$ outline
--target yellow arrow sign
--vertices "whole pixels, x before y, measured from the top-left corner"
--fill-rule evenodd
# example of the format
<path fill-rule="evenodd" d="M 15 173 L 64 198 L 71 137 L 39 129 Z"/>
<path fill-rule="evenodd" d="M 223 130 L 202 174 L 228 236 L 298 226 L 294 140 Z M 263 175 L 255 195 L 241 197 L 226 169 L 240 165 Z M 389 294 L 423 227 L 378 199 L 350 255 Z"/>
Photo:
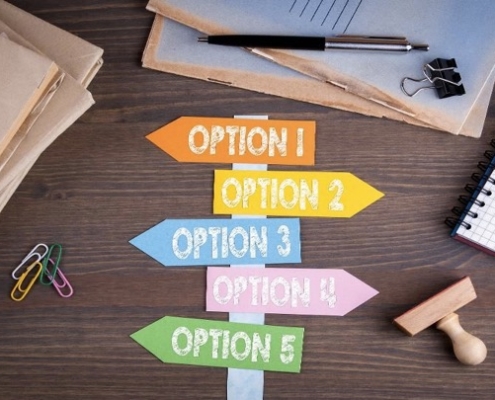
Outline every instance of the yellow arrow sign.
<path fill-rule="evenodd" d="M 214 195 L 214 214 L 244 214 L 305 217 L 351 217 L 385 195 L 354 175 L 346 172 L 250 171 L 215 170 Z"/>
<path fill-rule="evenodd" d="M 188 117 L 181 117 L 146 136 L 152 142 L 180 162 L 227 163 L 270 164 L 293 165 L 314 165 L 315 141 L 315 122 L 300 120 L 269 120 L 230 118 Z"/>

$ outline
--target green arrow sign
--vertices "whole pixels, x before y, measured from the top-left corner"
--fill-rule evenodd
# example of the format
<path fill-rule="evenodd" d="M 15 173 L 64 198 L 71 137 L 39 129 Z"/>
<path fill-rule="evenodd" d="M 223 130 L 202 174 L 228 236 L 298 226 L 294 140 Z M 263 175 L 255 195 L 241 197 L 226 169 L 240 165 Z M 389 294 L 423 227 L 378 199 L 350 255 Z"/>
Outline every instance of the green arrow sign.
<path fill-rule="evenodd" d="M 166 316 L 132 334 L 131 338 L 165 363 L 171 363 L 234 368 L 251 369 L 300 373 L 304 328 L 248 324 L 209 320 L 174 317 Z"/>

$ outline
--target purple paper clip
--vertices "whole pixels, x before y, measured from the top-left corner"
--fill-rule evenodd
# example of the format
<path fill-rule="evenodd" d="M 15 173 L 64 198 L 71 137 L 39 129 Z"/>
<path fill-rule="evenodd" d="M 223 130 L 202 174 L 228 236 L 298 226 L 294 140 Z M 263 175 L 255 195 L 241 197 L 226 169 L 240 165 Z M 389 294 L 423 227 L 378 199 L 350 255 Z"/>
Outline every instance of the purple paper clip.
<path fill-rule="evenodd" d="M 52 285 L 60 296 L 64 298 L 70 298 L 73 294 L 73 289 L 71 285 L 66 277 L 63 273 L 60 268 L 58 268 L 54 278 L 47 270 L 46 274 L 51 281 Z M 50 258 L 49 261 L 54 266 L 54 261 Z M 61 281 L 57 280 L 57 277 L 59 277 Z M 65 290 L 63 289 L 68 288 Z"/>

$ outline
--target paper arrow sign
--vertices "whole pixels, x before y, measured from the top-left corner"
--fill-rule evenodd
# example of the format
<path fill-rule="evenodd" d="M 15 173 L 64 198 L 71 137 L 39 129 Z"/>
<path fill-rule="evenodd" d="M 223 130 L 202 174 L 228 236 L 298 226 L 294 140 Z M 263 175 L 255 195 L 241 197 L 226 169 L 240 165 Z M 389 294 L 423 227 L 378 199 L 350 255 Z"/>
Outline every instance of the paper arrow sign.
<path fill-rule="evenodd" d="M 230 118 L 182 117 L 147 135 L 147 139 L 180 162 L 231 163 L 301 165 L 314 165 L 315 143 L 315 121 L 287 120 L 269 120 Z"/>
<path fill-rule="evenodd" d="M 336 269 L 264 268 L 266 269 L 208 267 L 207 275 L 206 311 L 262 313 L 291 314 L 343 316 L 377 294 L 376 290 L 342 269 Z"/>
<path fill-rule="evenodd" d="M 276 218 L 264 219 L 240 218 L 238 219 L 166 219 L 133 239 L 129 242 L 165 266 L 247 264 L 300 263 L 300 226 L 299 219 L 293 218 Z"/>
<path fill-rule="evenodd" d="M 215 170 L 214 195 L 214 214 L 243 214 L 310 217 L 351 217 L 382 197 L 382 193 L 350 173 L 344 172 L 284 171 L 251 171 Z"/>
<path fill-rule="evenodd" d="M 304 328 L 250 324 L 176 317 L 167 316 L 145 327 L 130 336 L 134 340 L 163 362 L 181 364 L 277 371 L 282 372 L 300 372 L 302 355 Z"/>

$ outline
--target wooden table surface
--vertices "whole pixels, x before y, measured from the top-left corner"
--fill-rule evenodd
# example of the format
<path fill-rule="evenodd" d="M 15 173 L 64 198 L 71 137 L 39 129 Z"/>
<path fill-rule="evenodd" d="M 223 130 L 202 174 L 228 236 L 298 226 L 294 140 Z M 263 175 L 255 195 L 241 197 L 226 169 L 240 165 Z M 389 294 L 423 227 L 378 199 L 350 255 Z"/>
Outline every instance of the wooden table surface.
<path fill-rule="evenodd" d="M 0 215 L 0 399 L 222 399 L 226 397 L 226 369 L 163 364 L 128 337 L 132 333 L 165 315 L 227 320 L 226 313 L 205 313 L 205 267 L 165 268 L 128 243 L 130 239 L 166 218 L 212 218 L 213 170 L 225 165 L 180 164 L 145 140 L 145 134 L 183 115 L 230 117 L 237 114 L 265 114 L 278 119 L 309 119 L 317 122 L 316 165 L 303 170 L 352 172 L 386 194 L 384 198 L 351 219 L 306 218 L 301 220 L 302 268 L 343 268 L 377 289 L 381 293 L 344 317 L 266 315 L 266 324 L 305 327 L 305 337 L 301 374 L 265 373 L 264 393 L 266 399 L 495 399 L 495 259 L 450 238 L 445 221 L 495 133 L 495 97 L 491 102 L 482 139 L 467 138 L 284 99 L 141 68 L 140 60 L 154 16 L 145 10 L 146 0 L 16 0 L 12 3 L 105 49 L 104 66 L 89 87 L 97 103 L 44 152 Z M 448 338 L 433 327 L 410 339 L 392 325 L 392 319 L 467 274 L 471 277 L 479 298 L 459 311 L 463 325 L 486 342 L 489 353 L 485 363 L 475 367 L 463 366 L 454 358 Z M 63 244 L 63 267 L 76 291 L 71 299 L 60 299 L 52 290 L 35 289 L 24 302 L 15 303 L 8 297 L 13 284 L 9 274 L 22 257 L 38 242 Z"/>

